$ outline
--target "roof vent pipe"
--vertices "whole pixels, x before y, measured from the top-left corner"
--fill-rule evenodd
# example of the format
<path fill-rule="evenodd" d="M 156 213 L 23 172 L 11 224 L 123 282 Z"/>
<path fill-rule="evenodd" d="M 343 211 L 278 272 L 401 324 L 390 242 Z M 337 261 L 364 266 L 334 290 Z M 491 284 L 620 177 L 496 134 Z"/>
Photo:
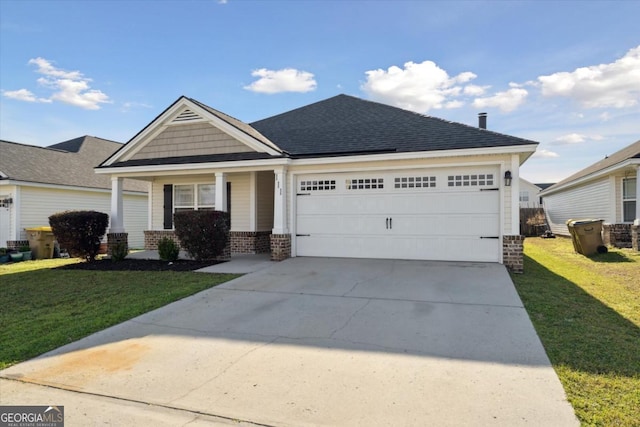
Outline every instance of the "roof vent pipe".
<path fill-rule="evenodd" d="M 479 122 L 478 127 L 482 129 L 486 129 L 487 127 L 487 113 L 485 112 L 483 112 L 478 114 L 478 118 Z"/>

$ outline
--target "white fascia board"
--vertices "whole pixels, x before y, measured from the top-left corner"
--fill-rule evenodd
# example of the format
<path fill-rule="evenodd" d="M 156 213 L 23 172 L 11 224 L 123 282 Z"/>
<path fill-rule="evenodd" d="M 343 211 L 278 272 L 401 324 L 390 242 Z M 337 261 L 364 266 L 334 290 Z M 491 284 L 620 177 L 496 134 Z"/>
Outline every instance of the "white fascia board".
<path fill-rule="evenodd" d="M 13 180 L 4 181 L 0 181 L 0 186 L 10 185 L 13 186 L 32 187 L 54 189 L 63 190 L 82 191 L 111 194 L 111 189 L 107 189 L 91 187 L 72 186 L 70 185 L 53 184 Z M 148 193 L 138 191 L 124 190 L 123 194 L 131 195 L 146 196 Z"/>
<path fill-rule="evenodd" d="M 129 177 L 128 175 L 135 174 L 141 175 L 148 174 L 158 174 L 168 172 L 181 172 L 187 174 L 195 171 L 210 170 L 214 170 L 218 172 L 233 172 L 238 169 L 259 170 L 268 170 L 278 166 L 290 165 L 291 159 L 285 158 L 278 158 L 276 159 L 267 159 L 258 161 L 254 160 L 238 161 L 220 162 L 195 163 L 160 165 L 134 166 L 125 167 L 99 168 L 95 169 L 95 173 L 100 174 L 108 174 L 116 176 Z"/>
<path fill-rule="evenodd" d="M 537 145 L 494 147 L 467 149 L 432 151 L 394 153 L 328 157 L 301 159 L 294 159 L 291 163 L 292 166 L 301 165 L 320 165 L 358 162 L 381 161 L 416 159 L 432 159 L 437 158 L 488 155 L 513 154 L 535 152 Z"/>
<path fill-rule="evenodd" d="M 620 170 L 630 167 L 634 165 L 640 167 L 640 159 L 634 159 L 628 159 L 624 161 L 580 178 L 566 183 L 556 188 L 550 188 L 542 191 L 539 195 L 543 197 L 549 195 L 572 188 L 613 173 Z"/>

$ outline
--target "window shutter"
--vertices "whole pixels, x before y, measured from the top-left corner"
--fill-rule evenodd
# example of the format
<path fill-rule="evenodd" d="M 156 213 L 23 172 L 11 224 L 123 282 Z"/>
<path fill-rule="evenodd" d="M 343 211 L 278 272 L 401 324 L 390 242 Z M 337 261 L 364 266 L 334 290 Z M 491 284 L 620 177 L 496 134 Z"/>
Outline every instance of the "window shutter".
<path fill-rule="evenodd" d="M 163 190 L 164 192 L 164 206 L 163 204 L 164 212 L 164 229 L 173 229 L 173 185 L 169 184 L 164 186 Z"/>

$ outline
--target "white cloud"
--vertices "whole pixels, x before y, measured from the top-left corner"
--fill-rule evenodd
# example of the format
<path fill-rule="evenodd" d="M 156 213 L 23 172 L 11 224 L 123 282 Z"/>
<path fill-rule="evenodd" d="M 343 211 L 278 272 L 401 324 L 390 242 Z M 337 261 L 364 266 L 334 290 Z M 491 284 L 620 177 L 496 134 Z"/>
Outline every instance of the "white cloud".
<path fill-rule="evenodd" d="M 264 68 L 252 71 L 252 76 L 260 78 L 243 89 L 255 92 L 271 94 L 286 92 L 298 92 L 303 93 L 316 90 L 317 84 L 312 73 L 291 68 L 287 68 L 279 70 L 270 70 Z"/>
<path fill-rule="evenodd" d="M 609 121 L 611 117 L 609 113 L 610 112 L 605 111 L 599 115 L 599 119 L 604 122 Z"/>
<path fill-rule="evenodd" d="M 543 96 L 560 96 L 572 98 L 579 102 L 584 108 L 604 108 L 608 107 L 623 108 L 637 105 L 640 98 L 640 46 L 628 51 L 625 56 L 612 63 L 578 68 L 571 72 L 560 72 L 545 76 L 539 76 L 538 81 L 541 86 Z"/>
<path fill-rule="evenodd" d="M 3 92 L 4 96 L 15 99 L 28 102 L 43 102 L 50 103 L 54 101 L 58 101 L 86 109 L 95 110 L 100 108 L 100 104 L 105 103 L 110 103 L 109 97 L 100 90 L 91 89 L 89 83 L 91 79 L 86 77 L 79 71 L 67 71 L 57 68 L 49 61 L 43 58 L 40 57 L 29 60 L 28 64 L 37 66 L 36 72 L 44 76 L 37 79 L 37 82 L 43 87 L 53 91 L 49 98 L 38 98 L 30 91 L 26 89 L 21 89 L 14 91 L 7 91 Z"/>
<path fill-rule="evenodd" d="M 518 87 L 513 87 L 503 92 L 499 92 L 492 96 L 483 98 L 476 98 L 473 102 L 473 106 L 481 109 L 489 107 L 496 107 L 505 112 L 510 112 L 514 110 L 523 103 L 528 95 L 528 90 Z"/>
<path fill-rule="evenodd" d="M 154 108 L 150 105 L 145 103 L 135 102 L 126 102 L 122 104 L 121 112 L 128 112 L 132 110 L 132 109 L 143 108 L 145 109 Z"/>
<path fill-rule="evenodd" d="M 47 99 L 42 98 L 38 98 L 30 91 L 26 89 L 20 89 L 13 91 L 3 91 L 3 95 L 9 98 L 27 102 L 34 102 L 49 103 L 52 101 Z"/>
<path fill-rule="evenodd" d="M 588 140 L 598 141 L 604 138 L 600 135 L 588 135 L 576 133 L 570 133 L 556 138 L 554 141 L 557 144 L 577 144 L 585 142 Z"/>
<path fill-rule="evenodd" d="M 545 149 L 538 149 L 532 156 L 532 157 L 543 158 L 556 158 L 560 156 L 556 153 Z"/>
<path fill-rule="evenodd" d="M 461 95 L 463 88 L 460 84 L 466 83 L 476 78 L 476 74 L 469 71 L 450 77 L 447 72 L 432 61 L 425 61 L 421 63 L 408 62 L 401 68 L 393 65 L 386 70 L 381 69 L 366 71 L 367 80 L 361 87 L 372 99 L 416 112 L 425 113 L 431 109 L 452 108 L 457 108 L 465 104 L 461 101 L 450 99 Z"/>
<path fill-rule="evenodd" d="M 465 95 L 474 96 L 478 96 L 483 95 L 490 86 L 466 85 L 468 86 L 465 86 L 463 92 Z"/>

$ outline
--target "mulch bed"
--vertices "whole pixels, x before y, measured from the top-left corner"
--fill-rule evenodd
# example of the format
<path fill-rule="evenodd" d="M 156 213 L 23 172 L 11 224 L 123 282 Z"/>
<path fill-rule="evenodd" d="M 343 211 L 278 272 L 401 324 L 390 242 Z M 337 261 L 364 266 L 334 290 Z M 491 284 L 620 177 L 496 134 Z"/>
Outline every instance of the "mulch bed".
<path fill-rule="evenodd" d="M 93 262 L 84 262 L 57 267 L 58 269 L 73 270 L 115 271 L 180 271 L 180 272 L 196 270 L 205 267 L 220 263 L 220 261 L 206 261 L 178 260 L 172 263 L 158 260 L 149 260 L 125 259 L 121 261 L 115 262 L 109 259 L 99 260 Z"/>

